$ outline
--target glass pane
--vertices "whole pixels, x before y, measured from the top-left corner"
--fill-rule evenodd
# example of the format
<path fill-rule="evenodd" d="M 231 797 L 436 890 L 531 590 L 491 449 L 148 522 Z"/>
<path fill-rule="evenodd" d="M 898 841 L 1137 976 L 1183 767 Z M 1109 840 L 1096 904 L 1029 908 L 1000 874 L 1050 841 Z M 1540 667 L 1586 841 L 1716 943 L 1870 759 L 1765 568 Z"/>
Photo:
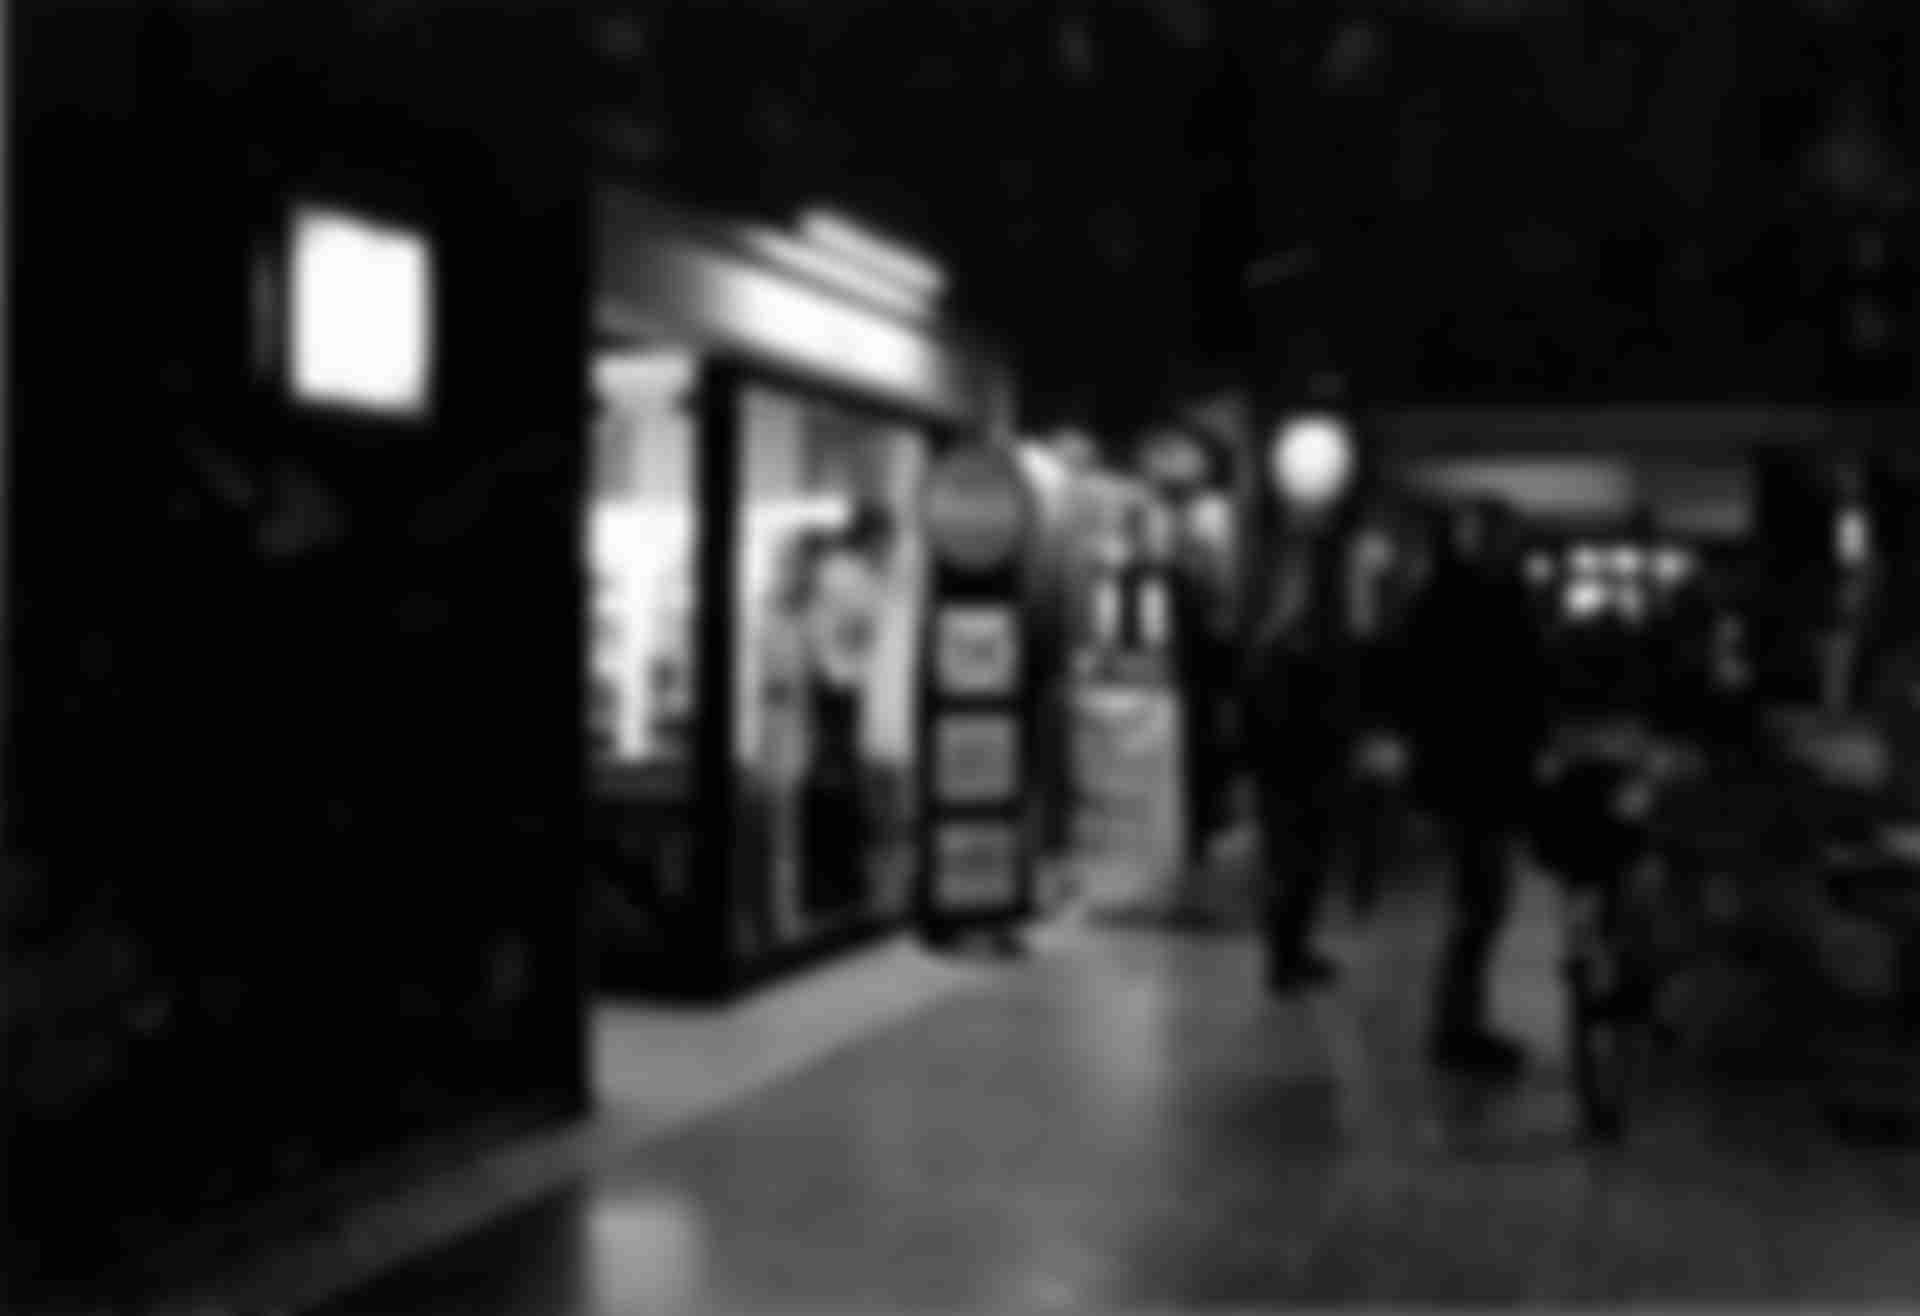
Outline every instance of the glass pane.
<path fill-rule="evenodd" d="M 672 947 L 674 929 L 690 909 L 689 875 L 693 788 L 698 599 L 695 548 L 698 359 L 684 351 L 648 349 L 601 357 L 594 369 L 596 412 L 585 548 L 590 585 L 589 640 L 596 927 L 621 958 L 644 957 Z"/>
<path fill-rule="evenodd" d="M 742 398 L 744 514 L 740 557 L 737 741 L 741 807 L 742 927 L 749 948 L 799 941 L 838 922 L 905 912 L 913 861 L 919 641 L 926 573 L 914 506 L 930 448 L 926 433 L 770 387 L 750 386 Z"/>

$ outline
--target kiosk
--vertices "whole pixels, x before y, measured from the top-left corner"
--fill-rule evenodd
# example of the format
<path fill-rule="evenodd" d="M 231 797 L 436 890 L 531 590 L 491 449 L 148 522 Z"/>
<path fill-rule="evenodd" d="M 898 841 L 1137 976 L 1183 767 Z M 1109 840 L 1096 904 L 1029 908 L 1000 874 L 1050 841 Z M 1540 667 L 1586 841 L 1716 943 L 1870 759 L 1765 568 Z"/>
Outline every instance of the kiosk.
<path fill-rule="evenodd" d="M 927 941 L 943 945 L 964 933 L 990 929 L 1003 934 L 1032 913 L 1035 901 L 1031 755 L 1032 655 L 1025 610 L 1026 554 L 1036 522 L 1034 498 L 1013 448 L 978 443 L 952 452 L 941 462 L 927 488 L 925 510 L 934 584 L 926 710 L 927 745 L 922 792 L 924 815 L 920 922 Z"/>

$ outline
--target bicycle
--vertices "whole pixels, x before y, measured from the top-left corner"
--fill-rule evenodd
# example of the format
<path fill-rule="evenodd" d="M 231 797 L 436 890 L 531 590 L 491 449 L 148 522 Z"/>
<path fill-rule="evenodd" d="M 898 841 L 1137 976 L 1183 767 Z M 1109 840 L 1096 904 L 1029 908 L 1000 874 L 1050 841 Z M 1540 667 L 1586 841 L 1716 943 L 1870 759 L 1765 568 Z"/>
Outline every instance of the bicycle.
<path fill-rule="evenodd" d="M 1614 1141 L 1624 1133 L 1633 1096 L 1657 1050 L 1669 1049 L 1678 1037 L 1661 1012 L 1663 990 L 1687 952 L 1672 934 L 1672 915 L 1681 903 L 1677 871 L 1663 862 L 1656 844 L 1653 818 L 1661 790 L 1699 770 L 1696 760 L 1629 727 L 1577 738 L 1556 748 L 1545 767 L 1533 832 L 1534 855 L 1565 887 L 1563 960 L 1574 1093 L 1585 1132 L 1599 1141 Z"/>

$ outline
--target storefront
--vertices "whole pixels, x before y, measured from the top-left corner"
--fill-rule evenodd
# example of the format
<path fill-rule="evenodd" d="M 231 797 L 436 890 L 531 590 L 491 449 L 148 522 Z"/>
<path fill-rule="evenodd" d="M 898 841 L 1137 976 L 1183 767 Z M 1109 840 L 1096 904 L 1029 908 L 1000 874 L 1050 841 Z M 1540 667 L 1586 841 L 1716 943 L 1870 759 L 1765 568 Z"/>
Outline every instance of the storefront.
<path fill-rule="evenodd" d="M 594 912 L 604 986 L 653 994 L 721 996 L 792 964 L 900 925 L 912 908 L 926 564 L 918 502 L 930 460 L 944 446 L 1000 433 L 1009 388 L 992 356 L 939 321 L 937 269 L 829 218 L 809 220 L 797 234 L 703 220 L 612 185 L 598 195 L 594 469 L 587 546 L 591 568 Z"/>

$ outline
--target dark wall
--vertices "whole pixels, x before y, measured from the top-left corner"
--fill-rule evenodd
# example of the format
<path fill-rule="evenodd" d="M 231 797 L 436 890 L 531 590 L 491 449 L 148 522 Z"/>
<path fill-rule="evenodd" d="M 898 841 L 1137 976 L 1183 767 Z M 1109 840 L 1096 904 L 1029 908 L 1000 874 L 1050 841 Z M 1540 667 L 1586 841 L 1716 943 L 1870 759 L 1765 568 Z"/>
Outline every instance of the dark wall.
<path fill-rule="evenodd" d="M 1021 359 L 1023 425 L 1042 429 L 1066 421 L 1125 436 L 1237 372 L 1247 338 L 1239 285 L 1251 242 L 1243 98 L 1223 35 L 1179 41 L 1143 5 L 980 0 L 902 5 L 764 0 L 689 0 L 619 7 L 618 30 L 591 78 L 599 108 L 621 123 L 621 153 L 699 207 L 786 224 L 801 206 L 829 200 L 938 257 L 953 273 L 949 310 L 1005 340 Z M 1210 376 L 1193 389 L 1188 372 Z"/>
<path fill-rule="evenodd" d="M 1749 605 L 1756 672 L 1763 695 L 1773 700 L 1804 703 L 1817 699 L 1820 687 L 1818 639 L 1834 617 L 1835 580 L 1832 550 L 1836 501 L 1831 466 L 1804 451 L 1762 451 L 1756 458 L 1754 542 L 1757 568 Z"/>
<path fill-rule="evenodd" d="M 1913 653 L 1920 642 L 1920 463 L 1900 447 L 1876 455 L 1868 467 L 1865 490 L 1873 534 L 1879 588 L 1867 631 L 1865 680 L 1870 687 L 1882 681 L 1892 663 Z"/>
<path fill-rule="evenodd" d="M 584 416 L 585 170 L 571 143 L 538 15 L 430 13 L 385 5 L 377 23 L 347 6 L 263 6 L 48 0 L 17 7 L 18 135 L 10 676 L 17 713 L 8 762 L 9 865 L 2 888 L 7 1117 L 9 1276 L 93 1272 L 103 1262 L 416 1139 L 514 1111 L 558 1115 L 584 1100 L 578 953 L 581 713 L 576 532 Z M 431 424 L 395 431 L 298 414 L 250 367 L 250 248 L 273 239 L 290 191 L 309 187 L 419 223 L 436 241 L 442 305 L 438 411 Z"/>
<path fill-rule="evenodd" d="M 1688 402 L 1866 403 L 1911 398 L 1916 380 L 1911 332 L 1878 363 L 1851 346 L 1845 313 L 1848 225 L 1834 222 L 1835 204 L 1802 168 L 1841 100 L 1857 88 L 1880 116 L 1897 157 L 1915 113 L 1897 72 L 1910 65 L 1915 22 L 1896 5 L 1855 6 L 1858 21 L 1822 21 L 1815 5 L 1704 3 L 1686 8 L 1594 3 L 1507 23 L 1461 23 L 1431 6 L 1314 4 L 1224 6 L 1246 26 L 1237 43 L 1257 68 L 1262 251 L 1312 242 L 1322 256 L 1315 275 L 1270 286 L 1262 300 L 1280 325 L 1325 328 L 1331 351 L 1377 403 L 1544 405 Z M 1913 238 L 1884 215 L 1893 270 L 1911 261 Z M 1909 296 L 1894 276 L 1881 282 L 1896 319 Z M 1273 372 L 1306 346 L 1281 344 L 1268 359 Z"/>

